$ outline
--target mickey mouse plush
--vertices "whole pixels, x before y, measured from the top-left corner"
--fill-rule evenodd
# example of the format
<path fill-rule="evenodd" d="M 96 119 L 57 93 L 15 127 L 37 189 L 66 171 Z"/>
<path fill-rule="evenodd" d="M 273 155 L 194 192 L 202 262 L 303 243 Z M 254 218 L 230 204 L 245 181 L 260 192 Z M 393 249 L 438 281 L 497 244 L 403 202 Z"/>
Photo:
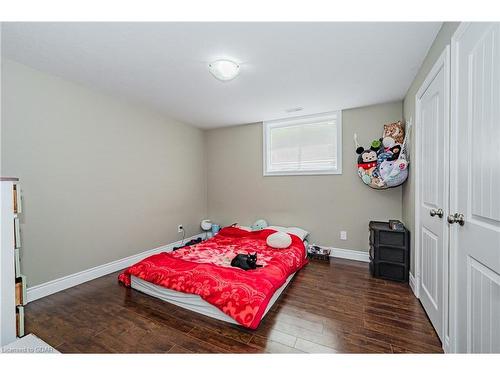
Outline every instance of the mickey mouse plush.
<path fill-rule="evenodd" d="M 381 146 L 381 142 L 378 140 L 373 141 L 370 149 L 366 150 L 361 146 L 356 149 L 357 154 L 359 154 L 358 161 L 358 170 L 364 170 L 365 173 L 371 174 L 377 166 L 377 152 Z"/>
<path fill-rule="evenodd" d="M 361 168 L 365 170 L 370 170 L 371 168 L 375 168 L 377 164 L 377 153 L 371 149 L 367 150 L 363 149 L 360 154 L 358 158 L 358 168 Z"/>

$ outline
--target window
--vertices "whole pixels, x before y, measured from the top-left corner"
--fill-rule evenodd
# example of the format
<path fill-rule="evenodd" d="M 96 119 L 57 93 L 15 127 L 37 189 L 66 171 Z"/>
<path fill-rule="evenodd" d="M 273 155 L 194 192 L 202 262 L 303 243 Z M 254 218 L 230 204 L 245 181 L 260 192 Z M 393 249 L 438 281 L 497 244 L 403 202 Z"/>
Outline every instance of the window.
<path fill-rule="evenodd" d="M 341 111 L 322 114 L 265 122 L 263 126 L 264 140 L 264 176 L 284 175 L 342 174 L 341 147 L 342 140 L 341 131 Z"/>

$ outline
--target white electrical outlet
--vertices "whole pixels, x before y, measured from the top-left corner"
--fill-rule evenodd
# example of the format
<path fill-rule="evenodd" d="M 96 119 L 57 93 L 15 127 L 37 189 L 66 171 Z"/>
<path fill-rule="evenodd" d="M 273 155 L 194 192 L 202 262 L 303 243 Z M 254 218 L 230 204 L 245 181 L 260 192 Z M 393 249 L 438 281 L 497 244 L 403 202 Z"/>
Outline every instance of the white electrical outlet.
<path fill-rule="evenodd" d="M 183 226 L 184 225 L 180 224 L 178 226 L 178 233 L 182 233 L 184 230 Z"/>
<path fill-rule="evenodd" d="M 343 240 L 347 240 L 347 231 L 340 231 L 340 239 Z"/>

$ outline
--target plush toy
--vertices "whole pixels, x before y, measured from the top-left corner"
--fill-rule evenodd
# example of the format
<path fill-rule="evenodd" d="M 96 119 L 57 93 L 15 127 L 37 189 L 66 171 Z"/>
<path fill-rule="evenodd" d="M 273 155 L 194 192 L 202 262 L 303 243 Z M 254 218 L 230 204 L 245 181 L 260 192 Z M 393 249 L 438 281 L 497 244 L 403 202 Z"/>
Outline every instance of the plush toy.
<path fill-rule="evenodd" d="M 386 160 L 381 163 L 379 167 L 380 176 L 383 182 L 389 187 L 393 187 L 399 185 L 406 180 L 408 173 L 406 160 L 402 159 L 401 160 L 389 161 L 391 160 Z"/>
<path fill-rule="evenodd" d="M 257 221 L 252 224 L 251 228 L 253 231 L 257 230 L 261 230 L 267 227 L 268 226 L 267 222 L 263 219 L 258 219 Z"/>
<path fill-rule="evenodd" d="M 381 152 L 378 156 L 378 159 L 377 162 L 379 166 L 383 161 L 387 160 L 393 156 L 392 152 L 388 151 L 383 151 L 385 152 Z"/>
<path fill-rule="evenodd" d="M 366 185 L 370 185 L 372 181 L 372 176 L 367 173 L 361 170 L 357 172 L 360 176 L 362 180 Z"/>
<path fill-rule="evenodd" d="M 404 130 L 404 125 L 400 122 L 402 121 L 399 121 L 395 123 L 385 124 L 384 127 L 383 138 L 390 137 L 394 142 L 395 143 L 399 144 L 403 144 L 404 140 L 405 133 Z M 384 147 L 391 147 L 395 144 L 385 146 L 387 145 L 384 143 Z M 387 140 L 388 142 L 391 140 Z"/>
<path fill-rule="evenodd" d="M 358 171 L 359 173 L 371 175 L 374 170 L 376 169 L 377 165 L 378 154 L 377 153 L 380 149 L 382 145 L 380 140 L 374 140 L 371 145 L 370 149 L 366 150 L 361 146 L 357 147 L 356 151 L 359 155 L 358 160 Z M 364 178 L 361 176 L 365 182 L 365 183 L 369 183 L 367 178 Z"/>
<path fill-rule="evenodd" d="M 393 154 L 386 160 L 392 161 L 396 160 L 399 158 L 401 150 L 401 145 L 397 144 L 393 146 L 388 150 Z"/>
<path fill-rule="evenodd" d="M 373 177 L 370 186 L 376 189 L 381 189 L 385 187 L 385 183 L 382 181 L 380 177 Z"/>
<path fill-rule="evenodd" d="M 364 150 L 359 154 L 358 161 L 358 167 L 362 168 L 366 170 L 373 168 L 371 167 L 376 167 L 377 157 L 377 153 L 370 149 L 368 150 Z"/>
<path fill-rule="evenodd" d="M 384 132 L 382 138 L 372 141 L 369 150 L 359 145 L 356 133 L 354 136 L 354 141 L 356 146 L 358 174 L 363 183 L 375 189 L 385 189 L 400 185 L 408 178 L 408 163 L 406 159 L 406 153 L 404 145 L 407 141 L 405 138 L 405 129 L 401 122 L 384 125 Z"/>
<path fill-rule="evenodd" d="M 376 151 L 378 153 L 380 150 L 382 146 L 382 139 L 378 139 L 373 141 L 372 140 L 371 146 L 371 150 Z"/>
<path fill-rule="evenodd" d="M 387 137 L 382 138 L 382 142 L 384 149 L 385 150 L 387 151 L 388 150 L 396 144 L 395 140 L 391 137 L 387 136 Z"/>
<path fill-rule="evenodd" d="M 390 176 L 394 169 L 394 162 L 388 161 L 389 160 L 385 160 L 380 164 L 379 169 L 379 173 L 382 180 L 387 180 Z"/>

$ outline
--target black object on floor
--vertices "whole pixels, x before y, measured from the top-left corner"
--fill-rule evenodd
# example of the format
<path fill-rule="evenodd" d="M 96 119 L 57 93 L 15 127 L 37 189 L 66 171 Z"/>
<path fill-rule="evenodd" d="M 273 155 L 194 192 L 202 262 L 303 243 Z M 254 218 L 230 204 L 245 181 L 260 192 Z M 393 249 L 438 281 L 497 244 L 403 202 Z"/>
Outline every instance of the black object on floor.
<path fill-rule="evenodd" d="M 331 249 L 323 248 L 319 246 L 314 245 L 307 247 L 307 250 L 308 258 L 313 259 L 329 262 L 330 260 Z"/>
<path fill-rule="evenodd" d="M 193 239 L 180 246 L 174 247 L 173 250 L 174 251 L 178 249 L 182 248 L 186 246 L 191 246 L 199 243 L 202 242 L 202 238 L 201 237 L 197 237 L 199 238 Z"/>
<path fill-rule="evenodd" d="M 374 277 L 404 282 L 408 282 L 409 277 L 410 251 L 410 232 L 404 227 L 400 230 L 392 230 L 388 222 L 371 221 L 369 224 L 370 237 L 369 241 L 370 245 L 369 254 L 370 252 L 370 272 Z"/>

